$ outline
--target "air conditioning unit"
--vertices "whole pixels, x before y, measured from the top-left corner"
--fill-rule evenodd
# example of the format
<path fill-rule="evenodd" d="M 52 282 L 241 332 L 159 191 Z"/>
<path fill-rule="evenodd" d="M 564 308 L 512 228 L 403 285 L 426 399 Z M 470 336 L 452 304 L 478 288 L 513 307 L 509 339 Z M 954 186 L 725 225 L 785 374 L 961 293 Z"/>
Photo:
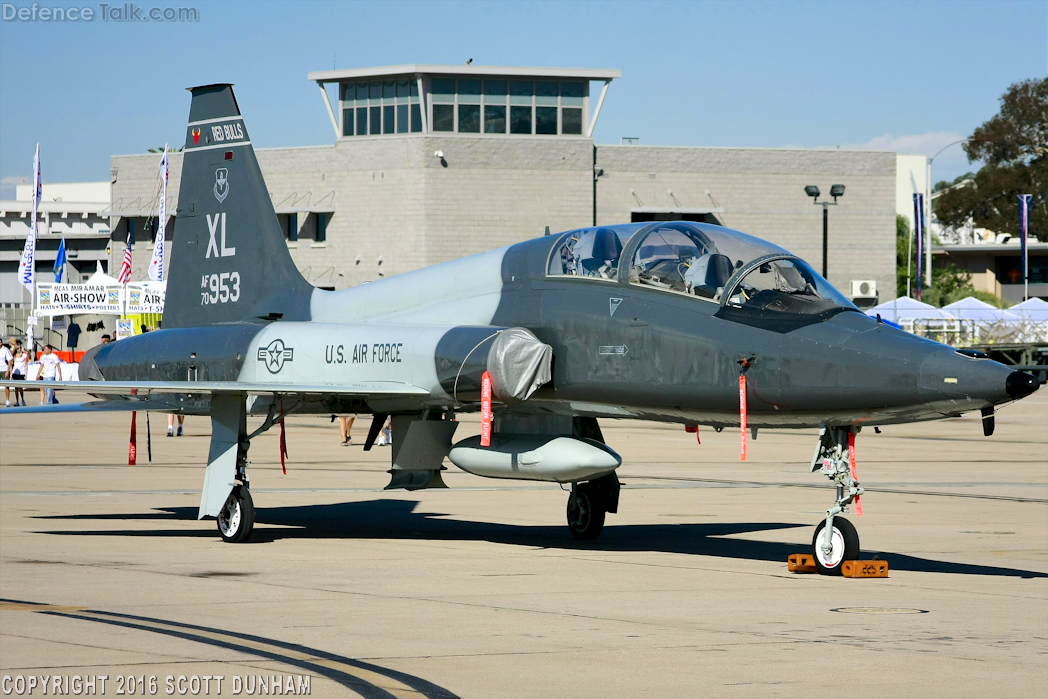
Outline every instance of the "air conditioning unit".
<path fill-rule="evenodd" d="M 875 280 L 851 280 L 851 298 L 877 298 L 877 285 Z"/>

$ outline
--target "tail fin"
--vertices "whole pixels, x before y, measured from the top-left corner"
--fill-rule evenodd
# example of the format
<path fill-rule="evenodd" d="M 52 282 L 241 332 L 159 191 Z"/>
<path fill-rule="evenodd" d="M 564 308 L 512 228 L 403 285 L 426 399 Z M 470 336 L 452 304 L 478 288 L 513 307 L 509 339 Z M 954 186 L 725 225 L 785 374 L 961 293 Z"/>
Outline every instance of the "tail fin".
<path fill-rule="evenodd" d="M 174 233 L 164 315 L 164 328 L 174 328 L 277 319 L 309 320 L 312 286 L 304 279 L 291 258 L 230 84 L 218 84 L 193 88 Z"/>

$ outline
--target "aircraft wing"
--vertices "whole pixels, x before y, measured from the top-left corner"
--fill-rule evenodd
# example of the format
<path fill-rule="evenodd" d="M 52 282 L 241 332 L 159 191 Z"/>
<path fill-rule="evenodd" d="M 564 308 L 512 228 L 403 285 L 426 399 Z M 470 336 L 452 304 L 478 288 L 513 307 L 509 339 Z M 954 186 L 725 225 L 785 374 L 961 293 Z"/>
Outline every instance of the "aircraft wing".
<path fill-rule="evenodd" d="M 97 396 L 112 397 L 105 400 L 5 408 L 1 414 L 124 411 L 144 411 L 197 413 L 193 405 L 165 400 L 165 396 L 181 395 L 192 397 L 237 394 L 248 396 L 269 395 L 275 396 L 300 397 L 395 399 L 431 395 L 426 391 L 410 384 L 386 381 L 333 385 L 307 385 L 226 381 L 212 382 L 159 382 L 153 381 L 133 382 L 111 381 L 24 381 L 0 380 L 0 386 L 31 390 L 40 389 L 71 389 Z M 198 414 L 207 414 L 206 405 Z"/>
<path fill-rule="evenodd" d="M 429 395 L 428 391 L 409 384 L 385 381 L 332 385 L 308 385 L 273 383 L 254 383 L 230 381 L 206 382 L 169 382 L 147 381 L 136 382 L 106 381 L 26 381 L 0 380 L 0 386 L 27 389 L 73 389 L 96 395 L 146 396 L 155 393 L 171 393 L 197 395 L 232 394 L 262 395 L 267 394 L 290 395 L 322 395 L 356 397 L 379 396 L 385 397 Z"/>

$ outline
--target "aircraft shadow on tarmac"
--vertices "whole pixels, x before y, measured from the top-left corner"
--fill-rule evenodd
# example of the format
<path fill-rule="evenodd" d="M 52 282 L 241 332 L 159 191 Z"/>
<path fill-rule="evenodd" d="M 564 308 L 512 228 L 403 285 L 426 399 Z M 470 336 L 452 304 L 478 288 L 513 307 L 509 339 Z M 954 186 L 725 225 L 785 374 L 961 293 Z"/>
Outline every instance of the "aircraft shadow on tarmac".
<path fill-rule="evenodd" d="M 735 535 L 792 528 L 810 529 L 810 524 L 782 523 L 702 523 L 614 525 L 612 520 L 596 542 L 576 543 L 563 526 L 530 526 L 449 519 L 439 513 L 415 512 L 418 502 L 393 498 L 368 501 L 256 509 L 256 527 L 248 544 L 262 544 L 281 539 L 388 539 L 484 541 L 512 545 L 600 552 L 659 552 L 784 563 L 791 553 L 806 552 L 810 545 L 807 532 L 799 543 L 779 543 L 727 537 Z M 876 555 L 890 563 L 892 570 L 1046 579 L 1048 572 L 942 561 L 890 552 L 863 550 L 864 557 Z M 197 507 L 169 507 L 143 513 L 41 516 L 37 519 L 92 521 L 157 521 L 196 520 Z M 202 522 L 199 529 L 52 530 L 37 533 L 72 536 L 218 537 L 213 527 Z"/>

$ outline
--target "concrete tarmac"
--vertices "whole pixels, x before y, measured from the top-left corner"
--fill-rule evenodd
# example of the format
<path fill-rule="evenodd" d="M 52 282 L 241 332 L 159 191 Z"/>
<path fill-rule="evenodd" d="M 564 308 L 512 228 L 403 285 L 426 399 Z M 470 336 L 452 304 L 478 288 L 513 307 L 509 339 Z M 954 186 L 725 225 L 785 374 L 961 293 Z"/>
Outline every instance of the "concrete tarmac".
<path fill-rule="evenodd" d="M 369 420 L 356 422 L 353 447 L 340 447 L 337 425 L 313 416 L 288 419 L 288 473 L 281 474 L 275 429 L 252 442 L 250 475 L 258 519 L 252 540 L 243 546 L 222 544 L 213 521 L 196 521 L 210 428 L 207 418 L 186 418 L 186 437 L 165 438 L 165 415 L 152 414 L 152 463 L 147 462 L 144 414 L 139 414 L 138 466 L 127 466 L 128 414 L 0 416 L 0 677 L 107 676 L 105 696 L 127 689 L 157 677 L 156 696 L 205 693 L 201 678 L 210 677 L 207 696 L 275 694 L 274 682 L 321 697 L 792 697 L 808 695 L 932 697 L 1044 696 L 1048 667 L 1048 389 L 999 412 L 995 436 L 983 438 L 978 417 L 863 431 L 857 441 L 859 478 L 867 489 L 863 517 L 848 515 L 859 531 L 865 558 L 877 555 L 892 566 L 889 579 L 856 580 L 787 573 L 787 555 L 810 551 L 813 530 L 834 497 L 828 480 L 808 471 L 816 433 L 762 430 L 741 465 L 738 430 L 701 430 L 701 446 L 680 427 L 603 420 L 605 439 L 624 456 L 620 508 L 596 543 L 575 543 L 564 526 L 566 495 L 555 485 L 480 479 L 448 466 L 446 491 L 386 492 L 389 448 L 361 451 Z M 477 432 L 477 422 L 467 415 L 457 437 Z"/>

